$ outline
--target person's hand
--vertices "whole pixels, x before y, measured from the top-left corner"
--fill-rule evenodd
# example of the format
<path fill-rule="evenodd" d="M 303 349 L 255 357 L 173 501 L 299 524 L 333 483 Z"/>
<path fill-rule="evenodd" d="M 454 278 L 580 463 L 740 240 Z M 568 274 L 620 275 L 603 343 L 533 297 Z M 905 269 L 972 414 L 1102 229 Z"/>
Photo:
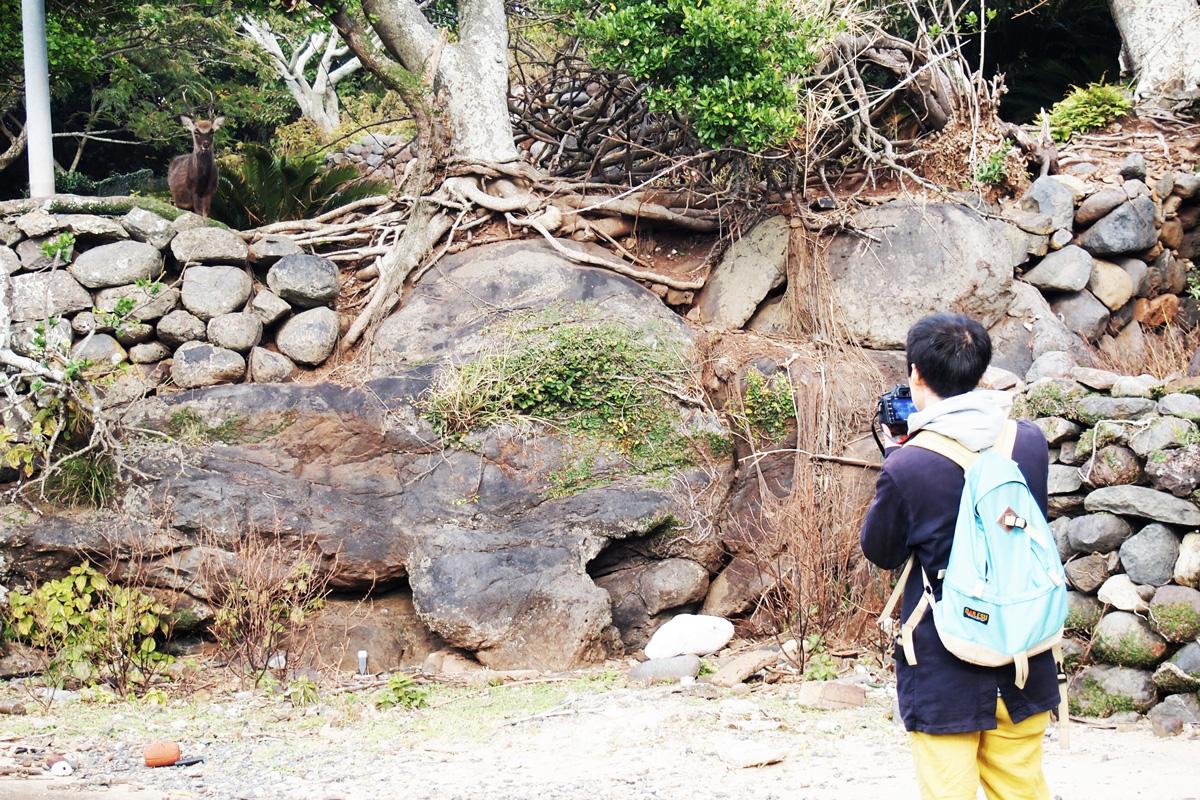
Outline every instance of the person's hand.
<path fill-rule="evenodd" d="M 885 450 L 899 446 L 899 442 L 895 438 L 889 428 L 885 425 L 881 423 L 877 423 L 878 429 L 878 436 Z"/>

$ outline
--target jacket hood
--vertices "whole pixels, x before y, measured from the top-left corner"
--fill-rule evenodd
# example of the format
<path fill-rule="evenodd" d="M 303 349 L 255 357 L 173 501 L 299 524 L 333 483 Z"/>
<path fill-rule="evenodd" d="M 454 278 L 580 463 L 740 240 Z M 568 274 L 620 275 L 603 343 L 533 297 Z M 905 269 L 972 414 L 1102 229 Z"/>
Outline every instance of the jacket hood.
<path fill-rule="evenodd" d="M 979 452 L 992 446 L 998 438 L 1004 423 L 1008 418 L 1013 400 L 1009 394 L 1001 391 L 977 390 L 944 399 L 920 411 L 914 413 L 907 419 L 910 435 L 922 430 L 930 430 L 957 441 L 974 452 Z"/>

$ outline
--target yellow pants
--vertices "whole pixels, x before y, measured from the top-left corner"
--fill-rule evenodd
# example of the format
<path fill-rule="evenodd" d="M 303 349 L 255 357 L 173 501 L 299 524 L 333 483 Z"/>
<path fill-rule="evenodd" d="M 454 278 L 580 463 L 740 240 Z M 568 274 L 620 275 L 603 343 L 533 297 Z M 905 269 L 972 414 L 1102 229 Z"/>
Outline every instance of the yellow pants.
<path fill-rule="evenodd" d="M 1003 701 L 997 698 L 997 729 L 957 734 L 910 733 L 910 741 L 923 800 L 976 800 L 978 788 L 981 784 L 988 800 L 1049 800 L 1050 794 L 1042 770 L 1042 741 L 1050 716 L 1049 711 L 1037 714 L 1014 724 Z"/>

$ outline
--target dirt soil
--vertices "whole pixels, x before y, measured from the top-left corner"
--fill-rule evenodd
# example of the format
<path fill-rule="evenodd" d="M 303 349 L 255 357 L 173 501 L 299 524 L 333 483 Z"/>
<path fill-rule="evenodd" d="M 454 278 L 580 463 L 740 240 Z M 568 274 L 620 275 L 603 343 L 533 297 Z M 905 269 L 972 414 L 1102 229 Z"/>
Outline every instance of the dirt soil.
<path fill-rule="evenodd" d="M 435 687 L 424 710 L 376 710 L 370 690 L 326 695 L 315 704 L 295 709 L 285 699 L 261 691 L 210 695 L 205 690 L 166 704 L 58 702 L 48 712 L 0 718 L 0 775 L 22 761 L 36 765 L 49 753 L 61 754 L 76 768 L 72 778 L 0 778 L 0 799 L 164 800 L 168 798 L 301 798 L 308 800 L 404 797 L 408 800 L 569 800 L 782 799 L 896 800 L 917 797 L 904 732 L 890 720 L 893 694 L 889 686 L 868 689 L 866 707 L 828 712 L 799 706 L 797 685 L 763 685 L 743 695 L 709 686 L 628 688 L 615 671 L 563 677 L 553 682 L 474 688 Z M 1145 721 L 1119 730 L 1072 725 L 1072 750 L 1062 751 L 1053 730 L 1047 734 L 1046 766 L 1053 793 L 1064 800 L 1200 799 L 1195 773 L 1200 731 L 1169 739 L 1155 739 Z M 179 740 L 185 755 L 203 756 L 203 765 L 150 770 L 141 765 L 141 746 L 154 739 Z"/>

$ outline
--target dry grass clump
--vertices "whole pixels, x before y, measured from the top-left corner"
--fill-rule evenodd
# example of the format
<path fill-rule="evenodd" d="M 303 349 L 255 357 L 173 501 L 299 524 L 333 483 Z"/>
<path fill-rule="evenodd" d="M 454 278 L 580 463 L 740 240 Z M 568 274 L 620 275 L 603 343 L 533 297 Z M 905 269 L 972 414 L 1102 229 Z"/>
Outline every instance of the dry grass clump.
<path fill-rule="evenodd" d="M 1143 354 L 1135 356 L 1095 351 L 1095 357 L 1100 367 L 1121 374 L 1134 375 L 1149 374 L 1161 380 L 1186 374 L 1192 358 L 1200 347 L 1200 327 L 1187 330 L 1168 325 L 1160 330 L 1144 330 L 1145 346 Z"/>

